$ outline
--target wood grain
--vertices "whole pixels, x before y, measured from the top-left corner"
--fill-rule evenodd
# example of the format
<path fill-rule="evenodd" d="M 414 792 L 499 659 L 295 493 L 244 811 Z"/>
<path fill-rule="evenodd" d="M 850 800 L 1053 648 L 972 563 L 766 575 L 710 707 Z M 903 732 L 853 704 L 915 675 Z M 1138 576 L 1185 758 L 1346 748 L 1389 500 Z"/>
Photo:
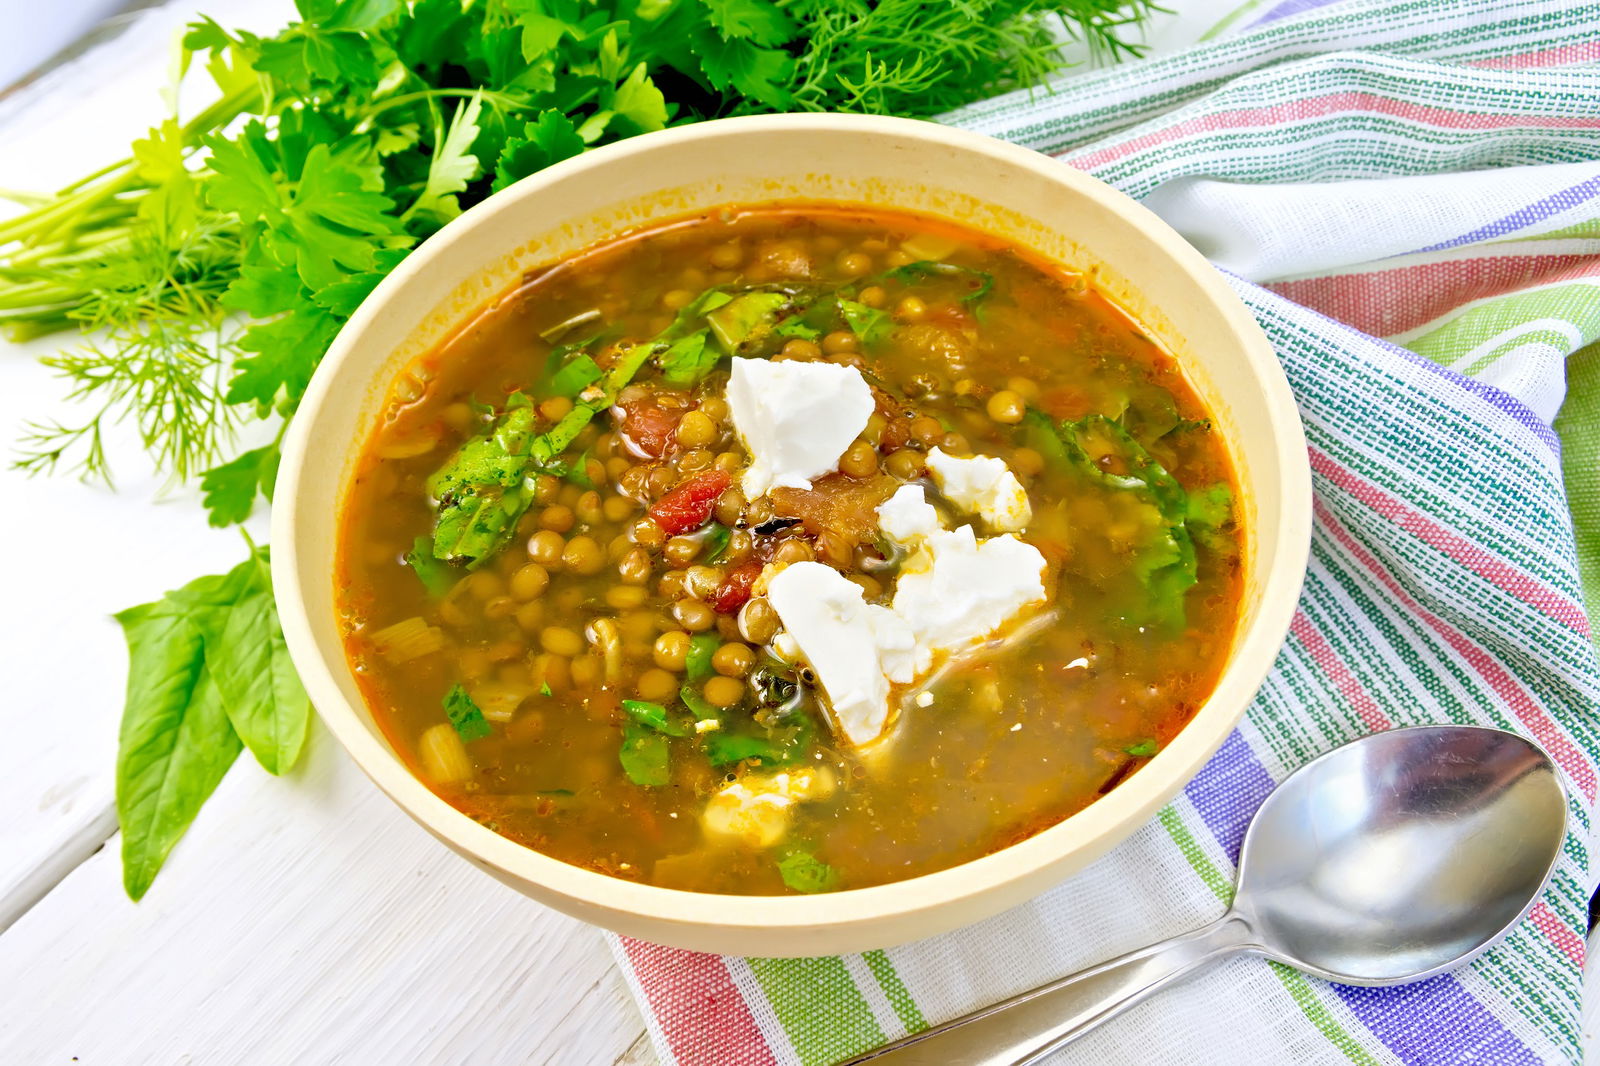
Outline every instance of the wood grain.
<path fill-rule="evenodd" d="M 597 931 L 524 898 L 472 868 L 414 825 L 371 785 L 319 727 L 307 765 L 284 781 L 243 763 L 231 773 L 142 904 L 121 898 L 116 840 L 74 871 L 0 938 L 5 1010 L 0 1012 L 0 1062 L 167 1063 L 519 1063 L 573 1066 L 649 1063 L 641 1020 Z"/>

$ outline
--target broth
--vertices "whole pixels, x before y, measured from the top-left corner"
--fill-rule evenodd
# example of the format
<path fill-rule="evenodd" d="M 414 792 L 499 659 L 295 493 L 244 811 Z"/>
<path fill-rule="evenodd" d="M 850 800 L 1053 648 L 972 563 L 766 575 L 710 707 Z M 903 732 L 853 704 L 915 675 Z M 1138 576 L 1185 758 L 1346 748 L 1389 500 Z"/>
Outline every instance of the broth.
<path fill-rule="evenodd" d="M 392 392 L 346 496 L 337 568 L 347 653 L 379 725 L 416 773 L 449 803 L 503 835 L 556 858 L 619 877 L 710 893 L 774 894 L 863 887 L 932 872 L 990 853 L 1060 821 L 1116 786 L 1184 727 L 1224 667 L 1239 610 L 1242 535 L 1233 516 L 1234 479 L 1225 446 L 1175 361 L 1091 285 L 1006 243 L 948 223 L 896 212 L 798 204 L 724 208 L 624 236 L 535 274 L 407 372 Z M 1001 458 L 1025 489 L 1033 515 L 1015 535 L 1042 555 L 1046 600 L 1014 613 L 1000 629 L 892 689 L 887 734 L 864 746 L 841 737 L 825 678 L 779 634 L 783 621 L 761 593 L 782 565 L 815 559 L 850 578 L 867 604 L 890 606 L 908 553 L 879 530 L 875 509 L 904 484 L 920 487 L 948 526 L 971 525 L 980 544 L 1001 528 L 950 501 L 926 477 L 931 450 Z M 873 412 L 832 473 L 752 498 L 739 488 L 751 457 L 730 415 L 728 348 L 744 358 L 857 367 L 872 390 Z M 482 470 L 521 463 L 489 490 Z M 742 336 L 741 309 L 765 314 Z M 626 384 L 623 364 L 646 359 Z"/>

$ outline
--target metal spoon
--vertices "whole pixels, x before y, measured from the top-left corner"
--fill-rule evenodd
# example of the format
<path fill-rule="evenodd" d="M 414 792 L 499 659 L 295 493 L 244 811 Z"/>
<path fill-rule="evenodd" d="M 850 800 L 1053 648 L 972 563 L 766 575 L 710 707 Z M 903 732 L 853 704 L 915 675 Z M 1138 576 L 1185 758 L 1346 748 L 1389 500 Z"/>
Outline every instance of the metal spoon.
<path fill-rule="evenodd" d="M 1480 726 L 1422 726 L 1373 734 L 1328 752 L 1295 772 L 1270 794 L 1253 819 L 1242 846 L 1237 890 L 1231 910 L 1203 929 L 1138 950 L 871 1051 L 840 1066 L 1026 1066 L 1219 957 L 1241 952 L 1260 955 L 1337 983 L 1382 986 L 1421 980 L 1460 965 L 1502 940 L 1537 901 L 1554 868 L 1565 835 L 1566 801 L 1553 764 L 1540 749 L 1516 734 Z"/>

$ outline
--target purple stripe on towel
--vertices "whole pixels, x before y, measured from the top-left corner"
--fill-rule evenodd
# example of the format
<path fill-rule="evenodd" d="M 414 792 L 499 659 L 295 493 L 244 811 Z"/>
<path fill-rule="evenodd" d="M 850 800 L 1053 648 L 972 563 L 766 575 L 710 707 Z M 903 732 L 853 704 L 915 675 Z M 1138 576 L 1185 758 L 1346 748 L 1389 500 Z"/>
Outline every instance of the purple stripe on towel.
<path fill-rule="evenodd" d="M 1569 187 L 1461 236 L 1416 250 L 1413 254 L 1431 252 L 1488 240 L 1514 232 L 1551 216 L 1568 210 L 1600 195 L 1600 175 Z"/>
<path fill-rule="evenodd" d="M 1355 1016 L 1403 1062 L 1423 1066 L 1450 1063 L 1479 1063 L 1497 1066 L 1540 1066 L 1540 1059 L 1449 974 L 1414 984 L 1385 988 L 1331 985 Z"/>
<path fill-rule="evenodd" d="M 1275 786 L 1275 782 L 1253 753 L 1241 734 L 1236 729 L 1225 741 L 1218 751 L 1186 787 L 1185 793 L 1212 834 L 1233 861 L 1237 862 L 1245 831 L 1256 810 Z"/>
<path fill-rule="evenodd" d="M 1249 24 L 1247 28 L 1253 29 L 1277 20 L 1320 8 L 1340 0 L 1285 0 L 1270 9 L 1258 19 Z"/>

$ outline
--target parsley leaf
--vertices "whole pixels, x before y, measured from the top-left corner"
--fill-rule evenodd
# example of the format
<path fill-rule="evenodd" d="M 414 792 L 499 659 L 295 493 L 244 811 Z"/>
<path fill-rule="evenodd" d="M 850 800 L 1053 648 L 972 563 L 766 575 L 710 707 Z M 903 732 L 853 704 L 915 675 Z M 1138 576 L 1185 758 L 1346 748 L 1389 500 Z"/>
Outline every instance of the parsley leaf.
<path fill-rule="evenodd" d="M 479 172 L 480 162 L 471 150 L 482 129 L 477 122 L 482 106 L 481 97 L 475 95 L 456 109 L 446 132 L 436 125 L 434 131 L 435 146 L 422 192 L 402 216 L 402 220 L 417 220 L 426 225 L 441 226 L 461 214 L 461 208 L 457 196 Z"/>
<path fill-rule="evenodd" d="M 210 526 L 221 527 L 244 522 L 252 512 L 257 494 L 269 499 L 276 476 L 280 455 L 278 445 L 274 444 L 244 452 L 231 461 L 209 469 L 202 475 L 200 484 Z"/>
<path fill-rule="evenodd" d="M 581 154 L 586 147 L 571 119 L 559 111 L 545 109 L 535 120 L 525 123 L 521 135 L 507 139 L 496 163 L 493 190 L 498 191 L 531 174 L 562 160 Z"/>

